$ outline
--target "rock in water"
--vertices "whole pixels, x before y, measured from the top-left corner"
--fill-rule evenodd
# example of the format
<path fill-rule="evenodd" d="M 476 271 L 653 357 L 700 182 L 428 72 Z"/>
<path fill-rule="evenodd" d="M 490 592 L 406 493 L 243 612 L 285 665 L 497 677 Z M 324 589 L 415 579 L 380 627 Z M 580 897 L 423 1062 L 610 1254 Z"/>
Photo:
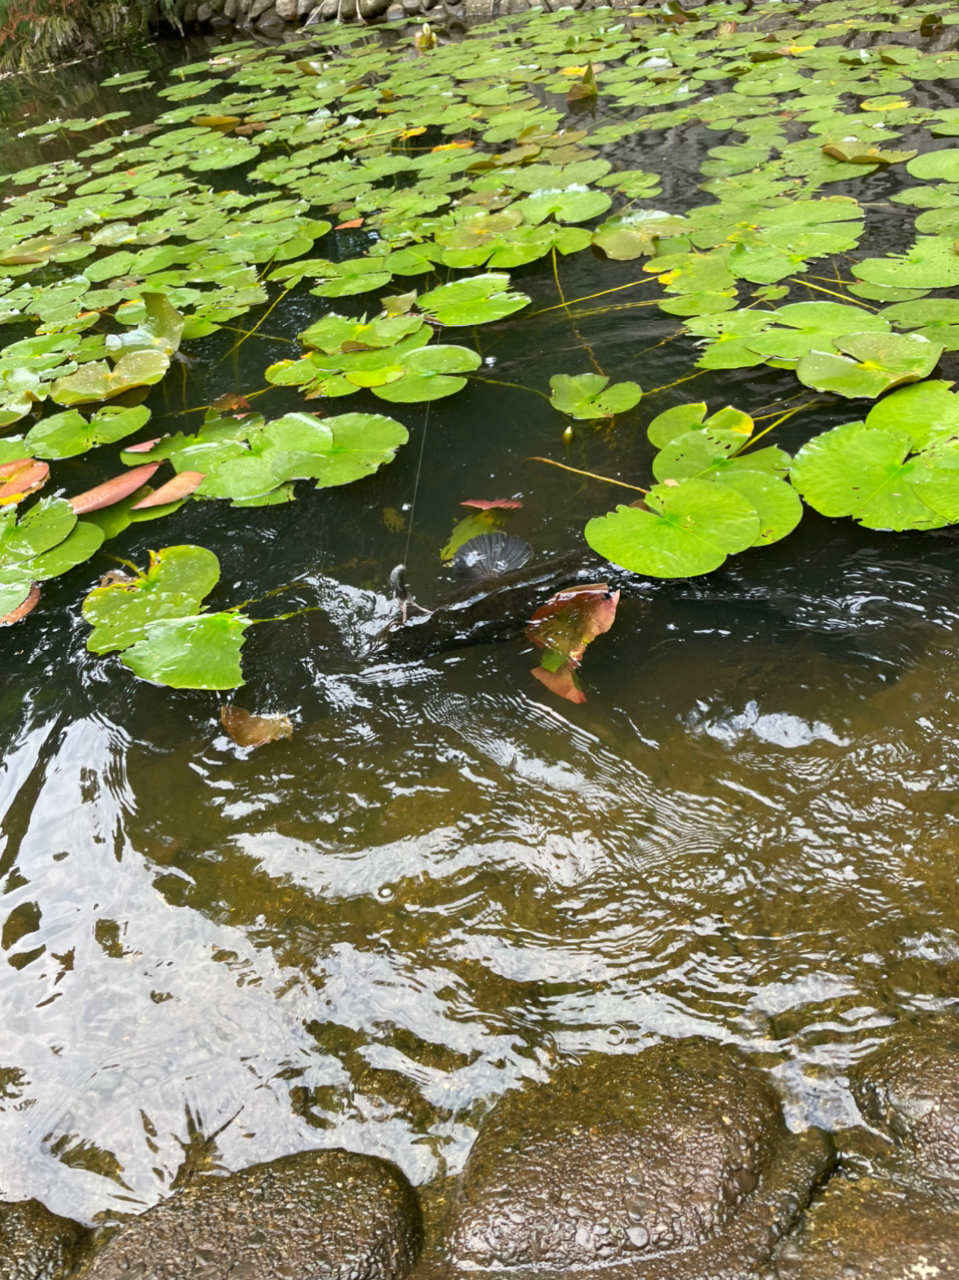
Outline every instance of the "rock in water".
<path fill-rule="evenodd" d="M 88 1273 L 90 1280 L 184 1280 L 188 1277 L 222 1280 L 404 1280 L 415 1261 L 421 1241 L 421 1218 L 417 1197 L 400 1169 L 374 1157 L 334 1149 L 299 1153 L 253 1166 L 225 1177 L 206 1176 L 143 1214 L 106 1243 Z"/>
<path fill-rule="evenodd" d="M 886 1133 L 897 1149 L 898 1176 L 936 1194 L 959 1209 L 959 1028 L 954 1019 L 936 1021 L 936 1028 L 896 1037 L 858 1064 L 851 1074 L 850 1085 L 864 1119 L 876 1128 Z"/>
<path fill-rule="evenodd" d="M 74 1263 L 88 1233 L 80 1224 L 51 1213 L 38 1200 L 0 1203 L 0 1280 L 60 1280 L 72 1272 Z"/>
<path fill-rule="evenodd" d="M 769 1280 L 955 1280 L 959 1275 L 959 1218 L 931 1198 L 903 1192 L 885 1180 L 866 1177 L 855 1180 L 836 1178 L 829 1182 L 821 1202 L 808 1213 L 798 1234 L 784 1244 Z"/>
<path fill-rule="evenodd" d="M 462 544 L 455 553 L 451 563 L 455 572 L 468 580 L 481 581 L 496 579 L 521 568 L 532 558 L 533 548 L 529 543 L 519 537 L 501 532 L 477 535 Z"/>
<path fill-rule="evenodd" d="M 549 1084 L 529 1087 L 503 1097 L 484 1122 L 464 1170 L 459 1200 L 452 1213 L 449 1253 L 454 1275 L 514 1272 L 526 1277 L 601 1271 L 600 1275 L 652 1280 L 741 1280 L 768 1260 L 778 1235 L 789 1228 L 831 1160 L 830 1142 L 816 1129 L 799 1136 L 787 1132 L 777 1097 L 760 1075 L 737 1052 L 698 1039 L 658 1045 L 633 1056 L 592 1056 L 581 1065 L 560 1069 Z"/>
<path fill-rule="evenodd" d="M 850 1087 L 870 1131 L 849 1129 L 842 1133 L 847 1176 L 832 1179 L 802 1221 L 800 1230 L 781 1246 L 772 1276 L 785 1280 L 847 1280 L 850 1276 L 882 1280 L 942 1280 L 959 1276 L 959 1024 L 953 1016 L 936 1016 L 919 1028 L 908 1027 L 857 1064 L 850 1073 Z"/>

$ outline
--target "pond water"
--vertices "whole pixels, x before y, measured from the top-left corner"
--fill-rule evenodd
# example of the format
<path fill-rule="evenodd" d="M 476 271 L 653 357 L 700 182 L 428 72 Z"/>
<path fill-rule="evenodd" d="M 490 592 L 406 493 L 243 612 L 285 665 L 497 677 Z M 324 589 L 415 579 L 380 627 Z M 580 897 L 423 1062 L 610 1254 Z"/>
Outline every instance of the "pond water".
<path fill-rule="evenodd" d="M 215 547 L 223 568 L 215 608 L 291 585 L 256 613 L 325 607 L 250 633 L 239 705 L 291 715 L 294 737 L 251 752 L 236 747 L 219 725 L 222 694 L 159 688 L 86 651 L 80 596 L 112 563 L 106 552 L 49 586 L 40 609 L 3 635 L 0 1049 L 0 1191 L 87 1221 L 147 1206 L 168 1192 L 181 1169 L 212 1161 L 230 1169 L 310 1146 L 341 1146 L 392 1158 L 419 1185 L 461 1168 L 482 1115 L 502 1092 L 588 1050 L 629 1054 L 660 1037 L 706 1036 L 743 1047 L 776 1079 L 792 1127 L 856 1123 L 844 1072 L 901 1021 L 956 1000 L 959 986 L 959 893 L 955 874 L 959 539 L 955 529 L 890 535 L 807 512 L 797 532 L 776 547 L 744 553 L 700 580 L 637 582 L 583 664 L 584 705 L 559 702 L 530 677 L 534 652 L 522 639 L 403 663 L 362 656 L 353 633 L 404 558 L 415 596 L 432 604 L 453 582 L 437 555 L 467 498 L 521 497 L 510 526 L 545 556 L 581 547 L 583 523 L 611 506 L 607 487 L 527 460 L 537 454 L 627 480 L 649 472 L 646 424 L 656 412 L 694 398 L 768 413 L 797 392 L 792 373 L 767 367 L 686 377 L 696 350 L 673 318 L 622 293 L 581 307 L 571 323 L 547 259 L 511 273 L 541 317 L 476 330 L 487 378 L 432 406 L 397 406 L 413 438 L 391 466 L 349 487 L 300 493 L 297 502 L 236 513 L 216 503 L 189 503 L 165 525 L 133 525 L 108 551 L 143 564 L 148 548 L 176 541 Z M 298 289 L 239 350 L 231 331 L 186 344 L 190 360 L 150 396 L 159 426 L 227 391 L 250 392 L 296 334 L 330 306 Z M 552 373 L 588 370 L 590 353 L 604 374 L 641 383 L 645 400 L 610 429 L 579 423 L 564 449 L 564 421 L 540 395 Z M 580 254 L 558 263 L 567 300 L 637 280 L 640 266 Z M 680 138 L 645 134 L 642 146 L 671 150 L 660 208 L 683 207 L 685 155 L 701 157 L 718 136 L 692 127 Z M 118 62 L 69 69 L 56 82 L 57 114 L 85 114 L 117 99 L 94 87 Z M 877 202 L 870 245 L 904 235 L 885 201 L 894 180 L 880 171 L 856 184 L 858 199 Z M 814 414 L 777 430 L 783 448 L 857 414 L 826 396 Z M 35 86 L 2 85 L 8 128 L 54 108 Z M 116 472 L 115 460 L 87 454 L 59 472 L 74 489 Z M 278 412 L 299 403 L 295 388 L 273 393 Z M 173 54 L 150 52 L 158 77 Z"/>

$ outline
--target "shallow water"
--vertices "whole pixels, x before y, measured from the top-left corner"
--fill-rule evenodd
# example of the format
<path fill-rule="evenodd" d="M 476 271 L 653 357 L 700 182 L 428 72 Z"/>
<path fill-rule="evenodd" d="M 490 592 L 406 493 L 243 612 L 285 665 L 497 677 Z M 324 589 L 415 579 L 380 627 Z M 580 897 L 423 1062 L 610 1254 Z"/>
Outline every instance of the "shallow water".
<path fill-rule="evenodd" d="M 393 1158 L 417 1184 L 461 1168 L 480 1117 L 504 1090 L 586 1050 L 628 1053 L 658 1037 L 704 1035 L 740 1045 L 772 1071 L 793 1126 L 841 1127 L 857 1120 L 843 1072 L 901 1021 L 959 994 L 959 897 L 955 874 L 959 533 L 877 534 L 808 513 L 793 536 L 702 580 L 648 584 L 622 600 L 614 629 L 591 647 L 582 670 L 589 701 L 580 708 L 553 700 L 528 674 L 535 661 L 525 642 L 470 648 L 419 663 L 382 663 L 359 654 L 357 621 L 380 607 L 390 567 L 403 557 L 421 447 L 423 462 L 407 559 L 414 593 L 429 603 L 450 585 L 438 558 L 463 498 L 522 495 L 512 526 L 544 555 L 580 545 L 583 521 L 609 506 L 609 490 L 525 460 L 558 450 L 562 421 L 543 399 L 488 381 L 432 407 L 403 409 L 414 438 L 390 468 L 360 484 L 241 514 L 192 503 L 164 526 L 134 526 L 109 550 L 139 561 L 158 540 L 215 546 L 223 568 L 214 608 L 292 584 L 258 615 L 322 603 L 325 609 L 252 632 L 238 704 L 292 715 L 295 737 L 254 752 L 238 749 L 219 727 L 219 696 L 154 688 L 86 650 L 78 599 L 110 563 L 105 554 L 54 585 L 32 617 L 4 635 L 0 1024 L 0 1190 L 5 1198 L 37 1196 L 58 1212 L 87 1220 L 148 1205 L 167 1192 L 180 1170 L 215 1161 L 230 1169 L 309 1146 L 340 1146 Z M 552 371 L 585 369 L 584 341 L 611 376 L 662 387 L 687 373 L 695 350 L 688 338 L 659 346 L 679 326 L 652 306 L 570 320 L 560 307 L 531 325 L 479 330 L 489 379 L 543 387 Z M 606 474 L 633 475 L 649 466 L 645 426 L 654 413 L 695 396 L 759 411 L 796 392 L 793 376 L 763 367 L 653 393 L 611 433 L 578 426 L 567 461 Z M 181 388 L 154 394 L 155 415 L 172 414 L 248 383 L 324 305 L 304 292 L 270 317 L 270 334 L 227 356 L 235 334 L 191 344 Z M 584 253 L 560 266 L 567 299 L 636 278 L 635 264 L 599 264 Z M 549 267 L 514 272 L 538 310 L 558 304 Z M 859 183 L 859 199 L 882 199 L 884 177 Z M 87 459 L 75 462 L 77 480 L 100 478 Z M 715 145 L 690 129 L 682 145 Z"/>

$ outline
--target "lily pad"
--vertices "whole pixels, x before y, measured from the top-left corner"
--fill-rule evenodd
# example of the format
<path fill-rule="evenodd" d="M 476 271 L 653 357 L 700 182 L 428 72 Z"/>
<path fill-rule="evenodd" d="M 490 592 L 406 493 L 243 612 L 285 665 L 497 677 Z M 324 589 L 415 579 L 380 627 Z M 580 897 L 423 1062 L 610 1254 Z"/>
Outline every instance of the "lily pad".
<path fill-rule="evenodd" d="M 868 528 L 895 530 L 937 528 L 948 522 L 925 498 L 931 470 L 939 471 L 940 489 L 949 486 L 954 507 L 959 513 L 959 468 L 930 467 L 928 460 L 911 458 L 915 445 L 908 431 L 871 427 L 862 422 L 853 422 L 829 430 L 808 442 L 795 457 L 790 479 L 806 502 L 823 515 L 834 517 L 850 516 Z"/>
<path fill-rule="evenodd" d="M 122 654 L 122 662 L 139 678 L 174 688 L 225 690 L 236 688 L 244 684 L 240 663 L 240 653 L 251 619 L 241 613 L 221 612 L 154 622 L 145 635 Z"/>
<path fill-rule="evenodd" d="M 617 383 L 610 386 L 608 377 L 596 374 L 585 374 L 574 376 L 559 374 L 550 378 L 551 403 L 555 409 L 576 419 L 589 420 L 612 417 L 618 413 L 626 412 L 638 404 L 642 396 L 641 388 L 634 382 Z"/>
<path fill-rule="evenodd" d="M 520 310 L 530 303 L 529 295 L 509 291 L 510 277 L 503 273 L 491 273 L 471 277 L 441 286 L 421 296 L 417 304 L 420 310 L 439 323 L 448 326 L 485 324 L 502 319 Z"/>
<path fill-rule="evenodd" d="M 797 376 L 804 384 L 820 391 L 830 391 L 848 398 L 864 397 L 875 398 L 890 388 L 927 377 L 935 367 L 944 349 L 943 344 L 933 343 L 917 334 L 903 335 L 866 333 L 836 339 L 836 345 L 844 355 L 814 352 L 801 358 L 796 369 Z"/>
<path fill-rule="evenodd" d="M 168 547 L 151 555 L 150 570 L 131 579 L 95 588 L 87 596 L 83 605 L 83 617 L 95 628 L 87 640 L 87 647 L 92 653 L 102 654 L 125 648 L 143 637 L 150 625 L 162 619 L 187 617 L 198 613 L 202 602 L 219 581 L 219 561 L 211 551 L 197 546 L 184 545 Z"/>
<path fill-rule="evenodd" d="M 619 505 L 616 512 L 590 521 L 585 528 L 585 539 L 594 550 L 612 562 L 636 573 L 665 578 L 698 576 L 719 568 L 729 556 L 755 544 L 761 533 L 761 520 L 754 505 L 741 493 L 703 480 L 693 479 L 679 486 L 655 485 L 645 499 L 647 510 Z"/>

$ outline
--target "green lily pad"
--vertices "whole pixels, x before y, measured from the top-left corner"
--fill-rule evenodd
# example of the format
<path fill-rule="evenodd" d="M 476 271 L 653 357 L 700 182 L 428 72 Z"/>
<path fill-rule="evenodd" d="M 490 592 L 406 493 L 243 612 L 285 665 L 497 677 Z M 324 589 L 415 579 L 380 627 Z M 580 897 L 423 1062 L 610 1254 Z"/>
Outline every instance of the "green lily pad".
<path fill-rule="evenodd" d="M 616 414 L 628 411 L 640 402 L 642 394 L 640 386 L 632 381 L 609 385 L 609 378 L 598 374 L 585 374 L 574 376 L 559 374 L 550 378 L 551 404 L 560 412 L 581 420 L 592 420 L 612 417 Z"/>
<path fill-rule="evenodd" d="M 930 342 L 916 334 L 905 335 L 865 333 L 836 339 L 836 345 L 845 355 L 814 352 L 801 358 L 796 369 L 797 377 L 806 385 L 821 391 L 830 391 L 849 398 L 862 397 L 875 398 L 890 388 L 927 377 L 935 367 L 944 349 L 943 345 Z"/>
<path fill-rule="evenodd" d="M 70 405 L 93 402 L 111 398 L 135 387 L 155 384 L 162 379 L 170 364 L 169 356 L 158 350 L 140 350 L 123 355 L 112 368 L 104 361 L 92 361 L 81 366 L 77 372 L 55 380 L 50 389 L 51 398 L 59 404 Z"/>
<path fill-rule="evenodd" d="M 490 273 L 471 277 L 441 286 L 419 297 L 417 304 L 420 310 L 433 319 L 446 326 L 457 326 L 483 324 L 499 320 L 520 310 L 530 303 L 529 295 L 509 291 L 510 277 L 504 273 Z"/>
<path fill-rule="evenodd" d="M 105 406 L 91 417 L 89 421 L 74 409 L 46 417 L 30 430 L 25 437 L 24 446 L 31 456 L 46 459 L 58 459 L 76 456 L 100 444 L 113 443 L 140 429 L 150 419 L 150 411 L 145 405 L 126 408 L 115 406 Z"/>
<path fill-rule="evenodd" d="M 897 530 L 935 528 L 948 522 L 922 497 L 925 486 L 921 481 L 927 478 L 927 468 L 910 458 L 914 444 L 909 432 L 875 428 L 862 422 L 852 422 L 832 429 L 809 441 L 795 457 L 790 480 L 806 502 L 823 515 L 835 517 L 850 516 L 868 528 Z M 955 497 L 959 506 L 959 472 L 954 472 Z"/>
<path fill-rule="evenodd" d="M 161 619 L 186 617 L 198 613 L 203 599 L 216 585 L 219 579 L 219 561 L 211 551 L 197 546 L 184 545 L 169 547 L 151 555 L 150 570 L 130 580 L 92 589 L 83 603 L 83 617 L 95 628 L 87 640 L 87 647 L 92 653 L 102 654 L 127 647 L 144 636 L 149 626 Z"/>
<path fill-rule="evenodd" d="M 959 182 L 959 149 L 946 149 L 929 152 L 918 156 L 908 162 L 907 170 L 914 177 L 926 180 L 937 180 L 951 182 Z"/>
<path fill-rule="evenodd" d="M 645 500 L 649 511 L 620 505 L 615 513 L 589 521 L 584 532 L 588 544 L 601 555 L 632 572 L 663 578 L 697 576 L 718 569 L 728 556 L 754 545 L 762 532 L 761 520 L 753 503 L 735 490 L 703 480 L 693 479 L 679 486 L 656 485 Z"/>
<path fill-rule="evenodd" d="M 241 613 L 222 612 L 169 619 L 152 623 L 146 634 L 123 653 L 122 662 L 139 678 L 174 688 L 224 690 L 236 688 L 244 683 L 240 663 L 240 653 L 251 619 Z"/>
<path fill-rule="evenodd" d="M 681 234 L 687 225 L 684 219 L 659 210 L 644 210 L 605 221 L 592 235 L 592 243 L 602 250 L 611 259 L 623 261 L 654 254 L 658 240 Z"/>

